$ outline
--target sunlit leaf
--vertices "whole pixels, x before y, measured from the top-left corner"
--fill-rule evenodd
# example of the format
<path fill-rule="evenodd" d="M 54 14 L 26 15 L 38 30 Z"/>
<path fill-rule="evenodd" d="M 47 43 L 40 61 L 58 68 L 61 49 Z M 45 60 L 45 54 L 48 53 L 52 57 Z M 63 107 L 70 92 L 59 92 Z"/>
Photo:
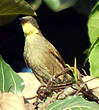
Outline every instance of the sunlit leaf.
<path fill-rule="evenodd" d="M 98 77 L 99 77 L 99 43 L 97 43 L 94 47 L 90 53 L 89 58 L 90 68 L 90 72 L 91 76 Z"/>
<path fill-rule="evenodd" d="M 45 109 L 48 110 L 99 110 L 99 105 L 98 104 L 94 102 L 90 102 L 86 100 L 79 96 L 68 96 L 66 99 L 62 100 L 57 100 L 52 104 L 51 104 Z"/>
<path fill-rule="evenodd" d="M 20 78 L 20 77 L 17 73 L 13 71 L 11 67 L 3 60 L 1 56 L 0 57 L 0 91 L 5 92 L 6 92 L 10 91 L 14 93 L 18 93 L 22 92 L 22 91 L 24 88 L 24 82 L 22 78 Z"/>
<path fill-rule="evenodd" d="M 88 32 L 91 44 L 92 44 L 96 41 L 99 36 L 99 0 L 93 8 L 90 14 L 88 21 Z"/>
<path fill-rule="evenodd" d="M 99 43 L 99 36 L 93 44 L 91 44 L 91 46 L 89 48 L 84 51 L 84 54 L 88 55 L 87 56 L 86 60 L 85 58 L 84 66 L 88 60 L 90 54 L 95 45 Z"/>
<path fill-rule="evenodd" d="M 99 2 L 98 0 L 95 6 L 94 6 L 89 16 L 88 23 L 88 32 L 91 44 L 91 47 L 86 51 L 88 56 L 87 59 L 89 59 L 90 67 L 90 72 L 91 76 L 98 77 L 99 77 Z"/>

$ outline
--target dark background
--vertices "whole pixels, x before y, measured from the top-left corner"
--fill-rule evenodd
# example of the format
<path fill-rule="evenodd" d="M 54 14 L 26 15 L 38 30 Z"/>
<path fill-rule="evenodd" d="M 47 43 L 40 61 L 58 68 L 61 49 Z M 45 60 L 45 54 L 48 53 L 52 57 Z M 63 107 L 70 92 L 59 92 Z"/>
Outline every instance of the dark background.
<path fill-rule="evenodd" d="M 83 14 L 79 13 L 72 8 L 67 9 L 63 11 L 56 13 L 52 11 L 43 3 L 39 9 L 37 11 L 37 17 L 38 23 L 43 34 L 57 49 L 68 64 L 73 65 L 75 56 L 76 56 L 77 60 L 77 63 L 78 67 L 82 67 L 85 57 L 84 53 L 83 55 L 84 50 L 88 48 L 89 47 L 89 43 L 87 31 L 87 24 L 88 16 Z M 24 63 L 23 57 L 24 41 L 25 41 L 20 22 L 17 17 L 17 19 L 16 20 L 9 24 L 2 27 L 0 27 L 0 53 L 3 57 L 6 62 L 11 65 L 12 68 L 17 72 L 19 72 L 22 67 L 23 69 Z"/>

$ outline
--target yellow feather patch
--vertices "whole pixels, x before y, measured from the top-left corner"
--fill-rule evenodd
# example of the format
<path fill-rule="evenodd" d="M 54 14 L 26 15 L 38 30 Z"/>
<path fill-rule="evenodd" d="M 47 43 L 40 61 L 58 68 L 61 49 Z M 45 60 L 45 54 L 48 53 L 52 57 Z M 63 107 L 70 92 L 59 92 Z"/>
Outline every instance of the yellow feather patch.
<path fill-rule="evenodd" d="M 27 36 L 31 34 L 35 34 L 38 33 L 39 30 L 34 26 L 30 23 L 29 22 L 25 22 L 27 23 L 22 24 L 22 27 L 25 34 Z"/>

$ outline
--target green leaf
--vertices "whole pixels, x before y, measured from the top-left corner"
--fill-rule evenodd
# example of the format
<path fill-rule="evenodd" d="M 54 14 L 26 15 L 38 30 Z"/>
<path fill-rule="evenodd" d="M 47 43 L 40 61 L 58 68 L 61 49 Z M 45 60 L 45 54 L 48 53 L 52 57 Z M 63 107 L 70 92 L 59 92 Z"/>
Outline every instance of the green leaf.
<path fill-rule="evenodd" d="M 35 10 L 37 10 L 40 6 L 42 2 L 42 0 L 29 0 L 29 4 L 31 4 L 32 8 Z"/>
<path fill-rule="evenodd" d="M 57 12 L 61 11 L 70 7 L 74 5 L 78 0 L 44 0 L 45 2 L 48 6 L 50 8 L 54 11 Z"/>
<path fill-rule="evenodd" d="M 45 109 L 48 110 L 99 110 L 99 104 L 98 104 L 94 102 L 90 102 L 86 100 L 79 96 L 68 96 L 66 99 L 62 100 L 57 100 L 52 104 L 51 104 Z"/>
<path fill-rule="evenodd" d="M 98 77 L 99 77 L 99 42 L 98 42 L 91 51 L 89 57 L 90 68 L 90 72 L 91 76 Z"/>
<path fill-rule="evenodd" d="M 84 62 L 84 66 L 85 65 L 89 58 L 89 56 L 92 50 L 97 43 L 99 43 L 99 36 L 93 44 L 91 44 L 91 46 L 89 48 L 84 51 L 84 54 L 88 55 L 87 56 L 87 57 Z"/>
<path fill-rule="evenodd" d="M 77 65 L 76 58 L 75 56 L 74 66 L 74 70 L 73 74 L 74 72 L 74 76 L 76 83 L 78 82 L 77 69 Z"/>
<path fill-rule="evenodd" d="M 93 8 L 90 14 L 88 22 L 88 31 L 91 44 L 91 46 L 88 50 L 87 52 L 88 56 L 87 59 L 89 59 L 90 67 L 90 72 L 91 76 L 98 77 L 99 77 L 99 0 Z"/>
<path fill-rule="evenodd" d="M 93 44 L 96 40 L 98 36 L 99 38 L 99 0 L 93 8 L 90 14 L 88 21 L 88 32 L 91 44 Z"/>
<path fill-rule="evenodd" d="M 68 64 L 65 65 L 68 67 L 73 73 L 73 71 L 72 67 Z"/>
<path fill-rule="evenodd" d="M 13 15 L 24 14 L 28 15 L 26 14 L 33 15 L 34 15 L 34 11 L 32 7 L 24 0 L 4 0 L 0 1 L 0 15 Z"/>
<path fill-rule="evenodd" d="M 10 91 L 14 93 L 18 93 L 22 92 L 22 91 L 24 88 L 24 82 L 22 78 L 20 78 L 20 77 L 17 73 L 13 71 L 11 67 L 3 60 L 1 56 L 0 57 L 0 91 L 5 92 L 6 92 Z"/>
<path fill-rule="evenodd" d="M 10 22 L 14 19 L 19 15 L 21 14 L 28 15 L 34 15 L 35 14 L 34 10 L 31 5 L 30 5 L 24 0 L 3 0 L 1 1 L 0 2 L 0 26 L 1 26 Z M 3 18 L 5 19 L 2 19 Z"/>

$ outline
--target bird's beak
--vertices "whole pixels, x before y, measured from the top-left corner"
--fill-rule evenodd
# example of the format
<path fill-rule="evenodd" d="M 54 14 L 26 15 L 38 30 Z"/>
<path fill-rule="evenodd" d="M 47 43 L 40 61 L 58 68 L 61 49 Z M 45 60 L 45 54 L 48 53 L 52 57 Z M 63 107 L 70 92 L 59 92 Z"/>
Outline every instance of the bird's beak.
<path fill-rule="evenodd" d="M 22 17 L 18 19 L 20 20 L 22 24 L 26 23 L 27 21 L 28 20 L 24 19 L 24 17 Z"/>

